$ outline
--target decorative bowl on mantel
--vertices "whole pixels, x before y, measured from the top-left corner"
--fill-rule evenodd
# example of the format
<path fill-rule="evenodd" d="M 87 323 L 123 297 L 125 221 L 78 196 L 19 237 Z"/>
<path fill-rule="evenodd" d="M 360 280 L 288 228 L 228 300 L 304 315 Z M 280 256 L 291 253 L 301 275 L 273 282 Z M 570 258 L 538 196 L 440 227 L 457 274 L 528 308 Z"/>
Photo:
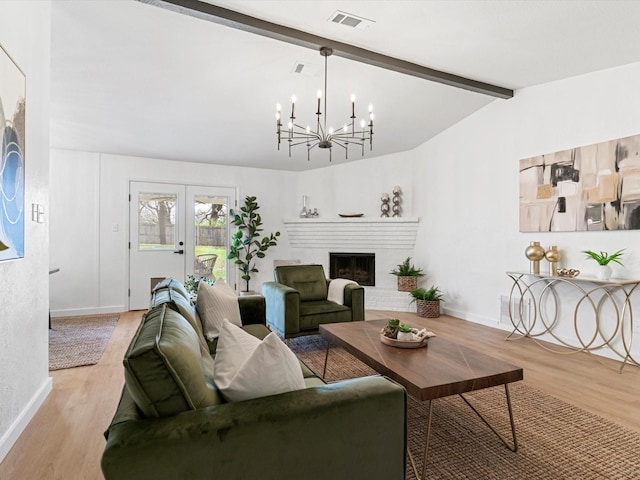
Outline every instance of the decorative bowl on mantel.
<path fill-rule="evenodd" d="M 363 217 L 364 214 L 362 213 L 339 213 L 338 215 L 343 218 L 354 218 Z"/>

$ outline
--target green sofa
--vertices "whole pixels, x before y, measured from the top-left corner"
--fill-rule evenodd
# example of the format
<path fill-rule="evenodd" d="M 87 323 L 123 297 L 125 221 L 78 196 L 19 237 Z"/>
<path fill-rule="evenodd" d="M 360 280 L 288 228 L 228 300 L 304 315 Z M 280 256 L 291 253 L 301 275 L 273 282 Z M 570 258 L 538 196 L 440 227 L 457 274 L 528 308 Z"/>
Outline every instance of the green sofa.
<path fill-rule="evenodd" d="M 277 333 L 280 337 L 285 339 L 318 333 L 320 324 L 333 323 L 364 320 L 364 287 L 354 283 L 345 285 L 342 292 L 343 302 L 339 303 L 328 300 L 330 280 L 326 278 L 323 265 L 293 265 L 279 266 L 274 269 L 274 277 L 275 281 L 262 283 L 262 293 L 266 300 L 266 318 L 268 327 Z"/>
<path fill-rule="evenodd" d="M 234 403 L 225 403 L 212 380 L 215 363 L 215 342 L 206 343 L 198 315 L 180 283 L 170 279 L 156 287 L 149 310 L 144 316 L 125 356 L 125 384 L 113 420 L 105 433 L 106 445 L 100 464 L 106 480 L 185 479 L 258 479 L 353 480 L 361 478 L 386 480 L 405 479 L 406 431 L 406 392 L 402 387 L 381 376 L 366 377 L 326 384 L 301 362 L 306 385 L 305 389 Z M 270 332 L 265 326 L 265 304 L 262 296 L 239 297 L 243 328 L 259 338 L 263 338 Z"/>

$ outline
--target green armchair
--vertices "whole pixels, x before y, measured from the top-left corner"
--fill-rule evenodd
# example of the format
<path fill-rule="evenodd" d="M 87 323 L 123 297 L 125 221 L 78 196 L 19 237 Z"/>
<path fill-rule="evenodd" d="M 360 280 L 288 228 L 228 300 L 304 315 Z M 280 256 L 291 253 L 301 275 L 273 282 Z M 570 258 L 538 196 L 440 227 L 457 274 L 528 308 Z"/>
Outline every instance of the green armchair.
<path fill-rule="evenodd" d="M 364 320 L 364 288 L 356 283 L 339 282 L 341 302 L 328 300 L 330 280 L 326 278 L 322 265 L 287 265 L 275 267 L 274 272 L 275 281 L 263 283 L 262 291 L 266 301 L 266 322 L 270 328 L 283 338 L 290 338 L 318 333 L 320 324 Z"/>

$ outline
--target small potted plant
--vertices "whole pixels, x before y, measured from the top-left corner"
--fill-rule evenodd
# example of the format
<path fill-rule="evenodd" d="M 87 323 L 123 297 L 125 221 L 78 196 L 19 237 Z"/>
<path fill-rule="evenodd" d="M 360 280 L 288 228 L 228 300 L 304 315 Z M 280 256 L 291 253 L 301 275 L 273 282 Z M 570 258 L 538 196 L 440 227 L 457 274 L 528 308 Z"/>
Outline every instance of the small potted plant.
<path fill-rule="evenodd" d="M 411 257 L 407 257 L 405 261 L 397 266 L 391 273 L 392 274 L 397 276 L 397 287 L 398 291 L 407 292 L 417 289 L 417 284 L 418 278 L 424 276 L 423 270 L 415 267 L 411 262 Z"/>
<path fill-rule="evenodd" d="M 596 261 L 599 266 L 596 272 L 596 278 L 603 280 L 609 280 L 611 276 L 612 271 L 609 263 L 613 262 L 623 266 L 622 262 L 620 260 L 625 249 L 622 249 L 610 255 L 606 252 L 600 251 L 599 253 L 589 250 L 583 251 L 588 257 Z"/>
<path fill-rule="evenodd" d="M 215 279 L 211 279 L 207 277 L 198 278 L 193 275 L 187 275 L 187 281 L 184 282 L 184 286 L 188 293 L 194 298 L 197 294 L 200 281 L 204 281 L 210 285 L 215 285 Z"/>
<path fill-rule="evenodd" d="M 437 286 L 433 286 L 427 290 L 423 288 L 415 289 L 409 293 L 413 297 L 412 304 L 415 300 L 417 307 L 417 313 L 419 317 L 436 318 L 440 316 L 440 303 L 442 300 L 443 294 Z"/>

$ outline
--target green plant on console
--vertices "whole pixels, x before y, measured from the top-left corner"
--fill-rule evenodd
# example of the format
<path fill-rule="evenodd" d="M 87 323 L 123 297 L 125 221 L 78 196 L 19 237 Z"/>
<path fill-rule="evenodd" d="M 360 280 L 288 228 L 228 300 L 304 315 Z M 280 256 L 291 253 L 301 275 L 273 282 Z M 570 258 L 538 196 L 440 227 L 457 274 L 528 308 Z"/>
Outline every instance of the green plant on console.
<path fill-rule="evenodd" d="M 409 293 L 413 298 L 412 303 L 417 300 L 430 301 L 445 301 L 441 298 L 443 297 L 443 293 L 437 286 L 433 286 L 427 290 L 423 288 L 419 288 L 411 291 Z"/>
<path fill-rule="evenodd" d="M 625 249 L 622 249 L 610 255 L 606 252 L 602 252 L 598 253 L 590 250 L 586 250 L 582 252 L 586 254 L 590 258 L 594 260 L 600 265 L 608 265 L 611 261 L 623 266 L 623 263 L 619 260 L 622 256 Z"/>
<path fill-rule="evenodd" d="M 392 274 L 398 276 L 412 276 L 419 277 L 424 276 L 423 269 L 416 268 L 411 262 L 411 257 L 407 257 L 403 263 L 398 265 L 395 269 L 390 272 Z"/>
<path fill-rule="evenodd" d="M 257 211 L 259 207 L 255 196 L 247 196 L 244 203 L 239 212 L 231 209 L 230 214 L 233 220 L 233 224 L 239 229 L 233 235 L 227 258 L 232 259 L 239 268 L 242 273 L 242 279 L 246 281 L 246 291 L 249 291 L 249 283 L 251 278 L 251 274 L 259 271 L 255 265 L 256 259 L 260 259 L 265 257 L 265 252 L 271 247 L 277 245 L 277 239 L 280 235 L 279 231 L 270 234 L 261 238 L 262 226 L 261 216 Z"/>

